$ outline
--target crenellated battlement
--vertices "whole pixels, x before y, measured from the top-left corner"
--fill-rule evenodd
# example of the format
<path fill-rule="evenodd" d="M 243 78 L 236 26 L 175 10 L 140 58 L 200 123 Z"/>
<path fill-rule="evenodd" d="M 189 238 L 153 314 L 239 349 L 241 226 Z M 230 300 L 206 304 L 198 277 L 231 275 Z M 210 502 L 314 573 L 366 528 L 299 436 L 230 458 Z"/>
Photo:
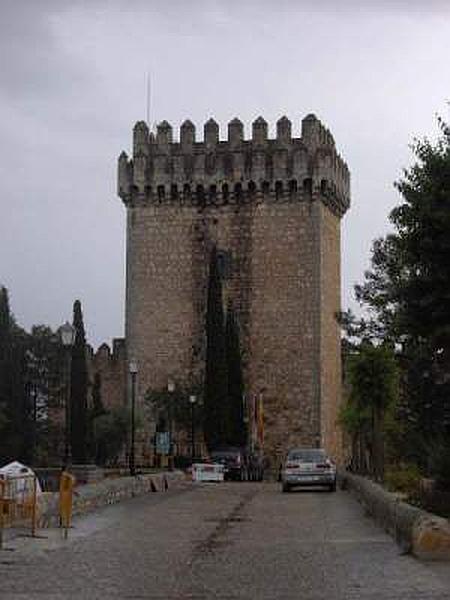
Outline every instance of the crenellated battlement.
<path fill-rule="evenodd" d="M 249 203 L 255 201 L 297 201 L 319 195 L 328 206 L 341 217 L 350 204 L 350 174 L 347 166 L 337 152 L 332 134 L 313 114 L 302 119 L 300 139 L 292 137 L 292 124 L 285 116 L 276 123 L 276 138 L 268 139 L 268 124 L 261 116 L 253 122 L 251 139 L 244 139 L 244 127 L 240 120 L 234 119 L 229 123 L 227 140 L 220 141 L 218 124 L 211 118 L 204 124 L 203 141 L 196 141 L 195 125 L 188 120 L 181 125 L 178 142 L 173 140 L 173 128 L 166 120 L 159 123 L 155 136 L 144 121 L 137 122 L 133 130 L 133 155 L 130 159 L 125 152 L 121 153 L 118 163 L 118 194 L 126 205 L 175 203 L 200 206 Z"/>

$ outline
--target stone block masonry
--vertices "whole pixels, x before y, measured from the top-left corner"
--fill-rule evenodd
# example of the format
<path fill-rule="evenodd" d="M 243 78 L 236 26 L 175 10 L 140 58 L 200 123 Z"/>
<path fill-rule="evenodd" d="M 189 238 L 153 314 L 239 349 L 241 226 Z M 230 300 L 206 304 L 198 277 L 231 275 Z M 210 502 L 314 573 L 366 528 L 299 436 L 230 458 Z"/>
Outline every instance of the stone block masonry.
<path fill-rule="evenodd" d="M 263 399 L 265 432 L 264 451 L 274 469 L 290 446 L 325 446 L 339 461 L 341 449 L 340 434 L 336 423 L 341 389 L 339 328 L 334 314 L 340 310 L 340 219 L 349 207 L 350 179 L 348 168 L 336 151 L 333 137 L 313 114 L 302 120 L 300 139 L 291 137 L 291 122 L 284 117 L 278 121 L 276 139 L 267 139 L 267 124 L 261 117 L 253 123 L 252 140 L 244 140 L 242 123 L 235 118 L 228 126 L 228 139 L 220 142 L 218 124 L 209 119 L 204 128 L 204 141 L 196 142 L 194 125 L 188 120 L 181 126 L 179 142 L 174 142 L 171 125 L 162 121 L 155 136 L 142 121 L 134 127 L 132 159 L 122 152 L 118 166 L 118 192 L 127 209 L 126 351 L 129 358 L 136 358 L 139 368 L 138 395 L 141 402 L 147 390 L 165 387 L 169 377 L 187 385 L 203 379 L 205 359 L 205 318 L 209 257 L 215 246 L 221 261 L 225 305 L 232 303 L 239 323 L 246 397 Z M 154 429 L 150 415 L 142 441 L 144 455 Z"/>

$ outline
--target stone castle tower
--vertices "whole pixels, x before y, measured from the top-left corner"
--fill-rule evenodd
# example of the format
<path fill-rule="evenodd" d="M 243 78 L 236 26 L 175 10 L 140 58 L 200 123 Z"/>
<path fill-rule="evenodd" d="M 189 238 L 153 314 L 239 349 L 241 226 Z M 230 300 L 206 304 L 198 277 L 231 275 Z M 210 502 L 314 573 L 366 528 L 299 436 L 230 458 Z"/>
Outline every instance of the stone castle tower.
<path fill-rule="evenodd" d="M 165 120 L 158 125 L 155 137 L 144 122 L 136 123 L 133 133 L 133 155 L 130 160 L 123 151 L 118 160 L 118 193 L 127 208 L 126 342 L 128 357 L 138 360 L 138 397 L 142 398 L 148 388 L 164 388 L 169 378 L 186 383 L 202 378 L 205 359 L 205 317 L 209 259 L 212 248 L 216 247 L 222 267 L 224 304 L 231 302 L 239 321 L 246 397 L 262 399 L 264 410 L 264 450 L 273 465 L 289 446 L 324 446 L 339 460 L 341 442 L 336 422 L 341 387 L 340 334 L 335 316 L 340 307 L 340 220 L 349 206 L 349 170 L 336 151 L 333 136 L 314 115 L 308 115 L 301 123 L 301 138 L 292 138 L 290 121 L 284 116 L 276 124 L 276 139 L 268 139 L 267 122 L 260 117 L 253 123 L 251 140 L 244 139 L 243 124 L 236 118 L 228 124 L 228 140 L 220 141 L 218 124 L 212 118 L 205 124 L 203 142 L 196 141 L 195 126 L 189 121 L 182 123 L 179 141 L 173 141 L 172 128 Z"/>

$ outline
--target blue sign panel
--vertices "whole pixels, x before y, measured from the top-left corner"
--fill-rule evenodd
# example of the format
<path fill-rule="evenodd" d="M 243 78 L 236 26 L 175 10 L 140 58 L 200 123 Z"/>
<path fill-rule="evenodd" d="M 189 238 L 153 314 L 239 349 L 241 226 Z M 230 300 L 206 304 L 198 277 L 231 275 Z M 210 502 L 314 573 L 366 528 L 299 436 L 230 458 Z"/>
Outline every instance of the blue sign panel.
<path fill-rule="evenodd" d="M 156 432 L 156 453 L 159 454 L 168 455 L 170 452 L 170 432 Z"/>

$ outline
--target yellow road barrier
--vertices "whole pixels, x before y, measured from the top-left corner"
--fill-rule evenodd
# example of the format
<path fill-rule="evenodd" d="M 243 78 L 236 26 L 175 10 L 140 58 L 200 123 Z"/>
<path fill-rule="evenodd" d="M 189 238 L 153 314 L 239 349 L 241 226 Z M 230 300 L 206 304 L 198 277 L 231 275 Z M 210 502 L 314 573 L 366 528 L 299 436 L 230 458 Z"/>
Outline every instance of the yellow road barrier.
<path fill-rule="evenodd" d="M 64 530 L 64 536 L 67 540 L 68 534 L 68 529 L 70 528 L 72 519 L 73 497 L 73 491 L 76 481 L 74 476 L 67 471 L 63 471 L 60 478 L 59 499 L 60 520 L 61 526 Z"/>
<path fill-rule="evenodd" d="M 0 548 L 2 547 L 4 536 L 4 529 L 26 525 L 28 521 L 30 524 L 32 537 L 36 536 L 38 513 L 38 484 L 37 477 L 32 474 L 25 474 L 0 478 Z"/>

